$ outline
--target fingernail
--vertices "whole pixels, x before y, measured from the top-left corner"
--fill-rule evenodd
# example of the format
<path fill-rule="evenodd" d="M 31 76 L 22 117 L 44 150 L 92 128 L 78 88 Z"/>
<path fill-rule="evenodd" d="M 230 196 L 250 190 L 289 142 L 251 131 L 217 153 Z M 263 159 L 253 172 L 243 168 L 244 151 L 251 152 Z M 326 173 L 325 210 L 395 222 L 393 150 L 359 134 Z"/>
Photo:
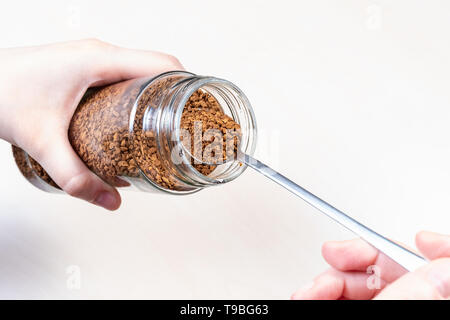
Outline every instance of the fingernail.
<path fill-rule="evenodd" d="M 314 287 L 314 283 L 313 281 L 305 285 L 298 290 L 291 296 L 291 300 L 302 300 L 303 298 L 303 294 L 310 290 L 310 289 Z"/>
<path fill-rule="evenodd" d="M 117 201 L 116 197 L 112 193 L 105 191 L 100 193 L 94 201 L 94 204 L 98 205 L 104 208 L 109 210 L 113 210 L 117 209 Z"/>

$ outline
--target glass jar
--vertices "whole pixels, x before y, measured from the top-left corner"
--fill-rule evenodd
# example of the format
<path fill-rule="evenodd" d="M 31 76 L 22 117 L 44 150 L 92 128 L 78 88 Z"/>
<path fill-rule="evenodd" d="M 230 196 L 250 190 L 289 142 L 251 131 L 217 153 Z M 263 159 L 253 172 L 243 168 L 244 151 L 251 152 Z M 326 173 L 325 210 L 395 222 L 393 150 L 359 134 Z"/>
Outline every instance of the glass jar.
<path fill-rule="evenodd" d="M 89 169 L 108 183 L 116 187 L 133 187 L 143 191 L 154 191 L 175 194 L 189 194 L 207 187 L 229 182 L 241 175 L 247 167 L 235 159 L 218 165 L 193 164 L 187 151 L 183 146 L 180 131 L 180 125 L 185 104 L 194 93 L 199 92 L 206 94 L 216 100 L 222 111 L 240 126 L 240 151 L 252 155 L 255 148 L 257 132 L 255 118 L 249 101 L 240 89 L 228 81 L 212 77 L 199 76 L 185 71 L 173 71 L 151 78 L 132 79 L 103 87 L 89 89 L 82 99 L 71 120 L 68 135 L 73 148 Z M 62 192 L 57 185 L 39 164 L 20 148 L 13 146 L 13 152 L 17 165 L 24 176 L 36 187 L 49 192 Z"/>

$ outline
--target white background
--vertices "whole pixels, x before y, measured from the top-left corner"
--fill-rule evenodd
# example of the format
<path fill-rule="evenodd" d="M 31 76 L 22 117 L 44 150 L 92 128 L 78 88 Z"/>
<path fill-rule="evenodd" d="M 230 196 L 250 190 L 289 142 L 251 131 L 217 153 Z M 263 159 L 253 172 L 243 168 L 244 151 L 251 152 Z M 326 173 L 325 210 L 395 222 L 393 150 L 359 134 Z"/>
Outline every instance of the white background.
<path fill-rule="evenodd" d="M 94 37 L 123 46 L 164 51 L 177 56 L 188 70 L 199 74 L 219 76 L 236 83 L 248 96 L 254 107 L 261 133 L 258 148 L 259 157 L 334 205 L 389 237 L 413 246 L 415 233 L 422 228 L 449 234 L 450 218 L 450 133 L 449 46 L 450 6 L 448 1 L 383 1 L 377 0 L 327 1 L 47 1 L 5 1 L 0 11 L 1 47 L 32 45 L 65 40 Z M 327 267 L 320 255 L 321 244 L 327 240 L 352 238 L 351 234 L 266 179 L 249 170 L 233 183 L 185 197 L 123 192 L 123 207 L 113 214 L 66 196 L 47 194 L 28 184 L 16 168 L 8 144 L 2 141 L 0 145 L 2 176 L 0 183 L 0 298 L 267 298 L 284 299 Z M 72 270 L 80 270 L 81 289 L 66 286 Z"/>

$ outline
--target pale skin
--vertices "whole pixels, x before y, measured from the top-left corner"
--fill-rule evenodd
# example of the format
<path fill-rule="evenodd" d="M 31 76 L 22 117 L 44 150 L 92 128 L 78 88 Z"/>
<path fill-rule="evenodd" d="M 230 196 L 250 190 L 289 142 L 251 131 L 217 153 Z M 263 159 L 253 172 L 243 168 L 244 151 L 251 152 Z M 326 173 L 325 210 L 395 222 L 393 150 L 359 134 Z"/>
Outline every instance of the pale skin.
<path fill-rule="evenodd" d="M 417 270 L 409 273 L 389 258 L 360 239 L 342 241 L 326 242 L 322 248 L 322 255 L 331 268 L 318 276 L 309 284 L 295 292 L 291 298 L 295 300 L 303 300 L 320 299 L 329 300 L 348 299 L 352 300 L 381 299 L 450 299 L 450 236 L 425 231 L 416 234 L 416 245 L 419 250 L 430 262 Z M 374 289 L 367 285 L 367 279 L 374 275 L 367 272 L 367 268 L 373 265 L 377 266 L 381 276 L 380 289 Z"/>
<path fill-rule="evenodd" d="M 71 118 L 80 100 L 87 88 L 139 77 L 152 76 L 171 70 L 184 70 L 179 61 L 172 56 L 159 52 L 121 48 L 95 39 L 89 39 L 32 47 L 0 49 L 0 138 L 22 148 L 41 164 L 59 186 L 70 195 L 111 210 L 117 209 L 121 202 L 118 191 L 91 172 L 79 158 L 70 145 L 67 133 Z M 416 241 L 418 249 L 432 261 L 426 266 L 414 272 L 406 274 L 399 266 L 360 240 L 341 242 L 328 242 L 323 247 L 323 256 L 332 268 L 317 277 L 312 285 L 295 293 L 292 299 L 397 299 L 416 298 L 437 299 L 448 298 L 450 293 L 450 236 L 423 232 L 418 234 Z M 368 266 L 375 264 L 381 268 L 382 290 L 367 289 L 366 282 L 368 276 L 365 272 Z"/>
<path fill-rule="evenodd" d="M 117 190 L 100 179 L 86 167 L 73 150 L 68 140 L 68 127 L 74 111 L 87 88 L 133 78 L 158 75 L 163 72 L 184 69 L 174 56 L 152 51 L 125 49 L 94 39 L 89 39 L 32 47 L 0 49 L 0 138 L 20 147 L 40 163 L 58 185 L 68 194 L 111 210 L 117 209 L 122 201 Z"/>

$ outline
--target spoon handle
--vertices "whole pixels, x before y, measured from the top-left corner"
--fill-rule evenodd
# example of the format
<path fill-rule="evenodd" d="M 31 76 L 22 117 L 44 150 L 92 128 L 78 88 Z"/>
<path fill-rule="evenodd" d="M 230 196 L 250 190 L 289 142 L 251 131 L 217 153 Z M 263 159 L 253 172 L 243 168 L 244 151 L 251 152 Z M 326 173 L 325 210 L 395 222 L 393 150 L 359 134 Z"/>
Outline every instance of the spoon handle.
<path fill-rule="evenodd" d="M 342 225 L 382 252 L 400 265 L 408 271 L 412 271 L 428 263 L 424 258 L 384 237 L 360 223 L 303 188 L 258 160 L 246 154 L 240 154 L 239 159 L 241 161 L 296 195 L 329 217 Z"/>

